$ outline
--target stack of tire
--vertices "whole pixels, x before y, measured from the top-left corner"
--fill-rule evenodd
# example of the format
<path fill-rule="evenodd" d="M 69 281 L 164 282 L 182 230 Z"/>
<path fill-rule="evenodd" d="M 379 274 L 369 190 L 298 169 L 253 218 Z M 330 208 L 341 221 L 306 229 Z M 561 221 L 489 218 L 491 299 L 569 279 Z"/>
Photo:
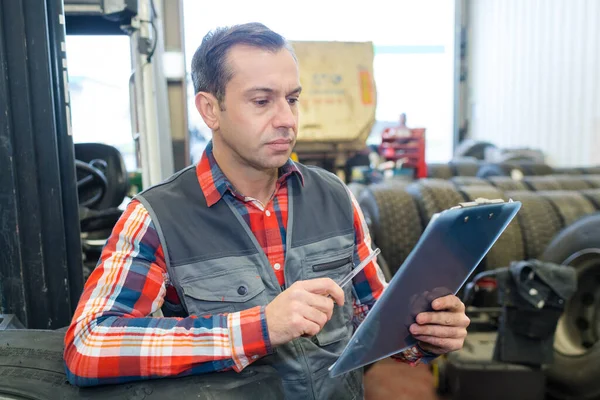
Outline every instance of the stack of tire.
<path fill-rule="evenodd" d="M 481 178 L 474 176 L 451 177 L 447 179 L 424 179 L 411 183 L 393 182 L 353 188 L 364 213 L 376 246 L 380 248 L 387 267 L 386 275 L 392 276 L 407 258 L 433 214 L 466 201 L 472 201 L 479 197 L 510 199 L 523 202 L 521 210 L 483 260 L 479 268 L 487 270 L 508 266 L 513 261 L 536 259 L 575 267 L 578 273 L 578 291 L 568 303 L 556 333 L 554 364 L 548 368 L 548 389 L 557 399 L 592 399 L 600 396 L 600 380 L 596 378 L 600 367 L 600 182 L 593 176 L 584 177 L 571 175 L 557 176 L 527 176 L 519 181 L 505 177 Z"/>

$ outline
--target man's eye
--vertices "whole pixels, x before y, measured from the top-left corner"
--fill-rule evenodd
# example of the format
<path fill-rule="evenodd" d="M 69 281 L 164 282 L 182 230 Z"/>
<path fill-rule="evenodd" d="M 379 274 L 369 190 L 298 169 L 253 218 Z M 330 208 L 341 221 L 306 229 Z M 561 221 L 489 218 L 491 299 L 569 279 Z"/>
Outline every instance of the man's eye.
<path fill-rule="evenodd" d="M 268 104 L 268 100 L 266 99 L 262 99 L 258 100 L 254 100 L 253 102 L 258 106 L 264 106 Z"/>
<path fill-rule="evenodd" d="M 300 100 L 297 98 L 290 98 L 289 97 L 288 102 L 290 105 L 295 105 Z"/>

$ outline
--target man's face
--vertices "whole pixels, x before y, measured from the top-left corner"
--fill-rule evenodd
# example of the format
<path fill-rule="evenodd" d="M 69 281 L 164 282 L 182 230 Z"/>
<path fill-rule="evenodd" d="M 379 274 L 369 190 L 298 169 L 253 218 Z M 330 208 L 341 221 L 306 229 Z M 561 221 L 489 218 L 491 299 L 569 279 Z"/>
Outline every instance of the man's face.
<path fill-rule="evenodd" d="M 298 99 L 300 92 L 299 76 L 297 63 L 288 50 L 282 49 L 275 53 L 260 48 L 238 45 L 230 49 L 227 63 L 234 75 L 226 86 L 224 101 L 218 115 L 219 128 L 214 136 L 221 146 L 221 151 L 227 151 L 241 162 L 255 169 L 266 170 L 281 167 L 289 158 L 296 141 L 298 121 Z"/>

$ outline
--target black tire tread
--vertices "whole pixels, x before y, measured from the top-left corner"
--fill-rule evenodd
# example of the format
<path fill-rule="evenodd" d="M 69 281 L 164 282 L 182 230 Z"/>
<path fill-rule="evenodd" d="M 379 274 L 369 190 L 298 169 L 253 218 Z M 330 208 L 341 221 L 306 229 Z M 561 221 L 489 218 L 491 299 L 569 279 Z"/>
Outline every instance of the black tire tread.
<path fill-rule="evenodd" d="M 532 189 L 530 190 L 539 191 L 561 190 L 561 186 L 557 180 L 554 176 L 528 176 L 523 179 L 522 181 Z"/>
<path fill-rule="evenodd" d="M 400 184 L 388 184 L 382 183 L 369 186 L 361 195 L 359 203 L 366 219 L 370 220 L 374 231 L 374 241 L 379 247 L 392 275 L 394 274 L 408 256 L 418 241 L 422 232 L 422 224 L 417 206 L 411 195 L 407 193 L 404 186 Z"/>
<path fill-rule="evenodd" d="M 584 175 L 561 175 L 557 176 L 552 176 L 558 183 L 561 189 L 564 190 L 577 191 L 582 190 L 589 189 L 594 187 Z"/>
<path fill-rule="evenodd" d="M 449 164 L 453 172 L 453 176 L 471 177 L 475 177 L 479 169 L 479 164 L 476 159 L 456 159 L 450 161 Z"/>
<path fill-rule="evenodd" d="M 493 185 L 499 189 L 503 191 L 526 191 L 531 189 L 525 184 L 521 181 L 515 180 L 510 177 L 502 176 L 494 176 L 487 179 Z"/>
<path fill-rule="evenodd" d="M 473 176 L 457 176 L 450 179 L 458 188 L 465 186 L 493 186 L 487 180 Z"/>
<path fill-rule="evenodd" d="M 561 220 L 555 208 L 550 201 L 536 193 L 532 192 L 518 191 L 520 192 L 505 192 L 507 198 L 522 202 L 522 206 L 517 216 L 522 232 L 525 250 L 525 259 L 537 258 L 546 248 L 548 244 L 559 231 L 562 225 Z"/>
<path fill-rule="evenodd" d="M 431 179 L 423 179 L 406 187 L 407 190 L 415 199 L 418 205 L 424 227 L 427 225 L 434 214 L 441 211 L 457 205 L 461 202 L 463 202 L 463 198 L 451 182 Z"/>
<path fill-rule="evenodd" d="M 432 163 L 427 165 L 427 174 L 428 178 L 439 179 L 449 179 L 453 177 L 453 172 L 450 165 L 442 163 Z"/>
<path fill-rule="evenodd" d="M 593 204 L 596 209 L 596 210 L 600 211 L 600 189 L 588 189 L 586 190 L 582 190 L 580 193 L 584 196 Z"/>
<path fill-rule="evenodd" d="M 581 177 L 589 184 L 591 188 L 600 188 L 600 175 L 585 175 Z"/>
<path fill-rule="evenodd" d="M 537 192 L 542 196 L 550 201 L 556 209 L 562 221 L 561 229 L 570 225 L 579 219 L 596 211 L 594 205 L 584 196 L 580 192 L 566 191 L 550 191 L 546 192 Z"/>
<path fill-rule="evenodd" d="M 560 399 L 569 400 L 574 399 L 591 400 L 600 398 L 600 381 L 597 373 L 600 369 L 600 343 L 596 343 L 589 351 L 584 354 L 576 356 L 567 356 L 555 350 L 553 363 L 549 365 L 546 374 L 548 381 L 547 387 L 553 399 Z M 583 250 L 600 248 L 600 212 L 581 219 L 566 228 L 555 237 L 540 257 L 542 261 L 558 264 L 562 264 L 573 255 Z"/>

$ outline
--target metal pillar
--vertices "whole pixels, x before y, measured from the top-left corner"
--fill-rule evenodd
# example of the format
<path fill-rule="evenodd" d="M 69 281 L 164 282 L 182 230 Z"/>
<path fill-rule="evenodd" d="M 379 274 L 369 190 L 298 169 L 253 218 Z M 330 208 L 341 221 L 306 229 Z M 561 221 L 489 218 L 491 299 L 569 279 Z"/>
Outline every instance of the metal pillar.
<path fill-rule="evenodd" d="M 64 42 L 65 29 L 62 0 L 0 0 L 0 300 L 0 312 L 17 315 L 27 328 L 54 329 L 68 325 L 83 285 L 80 241 L 72 139 L 70 135 Z"/>

